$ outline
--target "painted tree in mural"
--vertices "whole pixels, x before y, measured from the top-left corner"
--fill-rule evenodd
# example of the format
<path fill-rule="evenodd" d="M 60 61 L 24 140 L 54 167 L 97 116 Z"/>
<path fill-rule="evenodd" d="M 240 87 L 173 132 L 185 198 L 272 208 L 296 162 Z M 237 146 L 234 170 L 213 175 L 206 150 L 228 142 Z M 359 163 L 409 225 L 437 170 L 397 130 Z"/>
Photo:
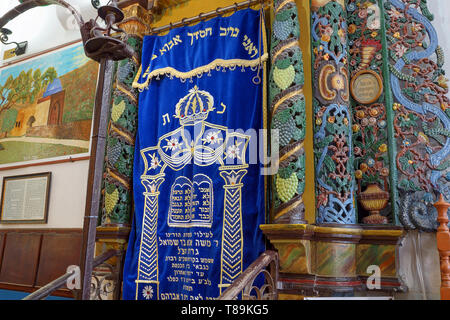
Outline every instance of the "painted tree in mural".
<path fill-rule="evenodd" d="M 447 80 L 442 67 L 444 63 L 443 51 L 438 44 L 437 34 L 431 23 L 433 16 L 429 11 L 425 0 L 391 0 L 384 2 L 390 69 L 390 80 L 394 101 L 393 105 L 394 117 L 393 122 L 397 152 L 395 159 L 398 177 L 396 186 L 399 193 L 398 205 L 399 219 L 406 228 L 433 231 L 437 226 L 437 211 L 432 205 L 442 193 L 448 202 L 450 198 L 450 115 Z"/>
<path fill-rule="evenodd" d="M 14 128 L 16 121 L 18 113 L 18 112 L 16 109 L 12 108 L 11 109 L 7 109 L 4 113 L 3 120 L 1 124 L 1 131 L 6 133 Z"/>
<path fill-rule="evenodd" d="M 15 79 L 11 74 L 7 79 L 3 85 L 0 85 L 0 119 L 4 118 L 2 122 L 8 121 L 8 120 L 12 113 L 8 113 L 10 116 L 5 118 L 5 112 L 18 104 L 33 103 L 46 87 L 50 83 L 57 78 L 57 73 L 54 67 L 50 67 L 43 73 L 39 68 L 33 71 L 33 69 L 26 71 L 28 72 L 22 71 Z M 5 130 L 11 126 L 2 124 L 2 131 L 5 133 L 11 129 Z"/>
<path fill-rule="evenodd" d="M 32 68 L 26 72 L 22 71 L 15 79 L 11 74 L 7 79 L 3 85 L 0 85 L 0 114 L 6 110 L 9 109 L 17 103 L 30 103 L 34 102 L 43 89 L 57 77 L 57 72 L 53 67 L 49 67 L 43 74 L 40 69 L 33 70 Z"/>
<path fill-rule="evenodd" d="M 273 180 L 274 205 L 273 210 L 273 222 L 302 223 L 304 219 L 304 206 L 302 202 L 302 197 L 305 186 L 305 155 L 304 151 L 305 125 L 305 101 L 302 91 L 304 80 L 302 53 L 298 43 L 300 35 L 299 24 L 297 17 L 297 8 L 294 1 L 284 1 L 276 0 L 274 4 L 275 18 L 272 35 L 271 48 L 272 67 L 270 71 L 269 89 L 272 117 L 271 129 L 279 130 L 279 169 Z"/>

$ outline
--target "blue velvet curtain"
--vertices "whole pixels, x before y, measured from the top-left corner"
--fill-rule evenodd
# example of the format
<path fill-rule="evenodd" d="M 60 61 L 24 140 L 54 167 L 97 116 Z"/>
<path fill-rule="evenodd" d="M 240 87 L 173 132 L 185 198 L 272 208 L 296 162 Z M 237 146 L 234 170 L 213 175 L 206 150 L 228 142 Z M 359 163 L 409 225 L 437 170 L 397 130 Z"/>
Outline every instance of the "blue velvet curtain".
<path fill-rule="evenodd" d="M 265 183 L 259 154 L 265 148 L 259 130 L 264 127 L 263 78 L 263 66 L 266 59 L 263 20 L 259 11 L 248 9 L 239 11 L 228 17 L 218 17 L 192 26 L 173 29 L 165 36 L 146 36 L 144 40 L 141 69 L 133 85 L 140 89 L 138 125 L 135 150 L 134 173 L 134 192 L 135 212 L 124 267 L 123 299 L 198 300 L 217 298 L 265 249 L 259 225 L 265 222 Z"/>

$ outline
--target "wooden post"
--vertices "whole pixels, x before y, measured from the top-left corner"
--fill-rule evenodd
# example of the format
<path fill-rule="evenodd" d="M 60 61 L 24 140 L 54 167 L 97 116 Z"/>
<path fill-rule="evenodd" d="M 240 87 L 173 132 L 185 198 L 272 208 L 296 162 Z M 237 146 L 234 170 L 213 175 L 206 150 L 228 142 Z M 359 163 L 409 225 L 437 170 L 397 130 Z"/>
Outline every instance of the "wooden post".
<path fill-rule="evenodd" d="M 434 204 L 438 212 L 438 217 L 437 219 L 440 225 L 437 230 L 437 245 L 440 257 L 441 281 L 441 287 L 440 291 L 441 295 L 441 300 L 450 300 L 450 264 L 449 260 L 450 252 L 450 234 L 448 226 L 449 219 L 448 218 L 447 211 L 450 206 L 450 204 L 444 201 L 443 195 L 441 193 L 439 201 Z"/>

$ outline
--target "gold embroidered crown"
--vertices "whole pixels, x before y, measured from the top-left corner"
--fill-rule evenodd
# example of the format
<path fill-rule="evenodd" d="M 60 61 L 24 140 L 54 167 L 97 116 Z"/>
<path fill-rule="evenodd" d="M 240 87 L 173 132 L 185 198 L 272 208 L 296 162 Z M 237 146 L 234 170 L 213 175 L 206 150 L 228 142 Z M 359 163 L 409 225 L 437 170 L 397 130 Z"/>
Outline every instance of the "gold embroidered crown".
<path fill-rule="evenodd" d="M 205 120 L 208 116 L 209 112 L 214 110 L 213 106 L 214 104 L 214 98 L 208 92 L 199 90 L 197 86 L 194 86 L 194 88 L 189 90 L 189 94 L 184 97 L 180 99 L 176 106 L 175 117 L 179 119 L 181 125 L 193 125 L 198 122 Z"/>

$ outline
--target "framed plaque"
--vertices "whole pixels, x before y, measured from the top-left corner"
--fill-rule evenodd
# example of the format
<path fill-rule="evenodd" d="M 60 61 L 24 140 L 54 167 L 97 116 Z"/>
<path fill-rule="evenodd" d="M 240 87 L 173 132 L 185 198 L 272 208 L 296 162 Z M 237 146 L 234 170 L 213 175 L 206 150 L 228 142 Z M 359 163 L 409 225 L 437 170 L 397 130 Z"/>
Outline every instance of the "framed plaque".
<path fill-rule="evenodd" d="M 48 211 L 49 195 L 51 180 L 51 172 L 5 177 L 3 178 L 1 202 L 1 212 L 0 223 L 47 223 Z"/>
<path fill-rule="evenodd" d="M 350 86 L 352 97 L 358 102 L 362 104 L 370 104 L 376 102 L 381 95 L 383 91 L 383 85 L 381 77 L 375 72 L 371 70 L 363 70 L 359 72 L 352 78 Z"/>

